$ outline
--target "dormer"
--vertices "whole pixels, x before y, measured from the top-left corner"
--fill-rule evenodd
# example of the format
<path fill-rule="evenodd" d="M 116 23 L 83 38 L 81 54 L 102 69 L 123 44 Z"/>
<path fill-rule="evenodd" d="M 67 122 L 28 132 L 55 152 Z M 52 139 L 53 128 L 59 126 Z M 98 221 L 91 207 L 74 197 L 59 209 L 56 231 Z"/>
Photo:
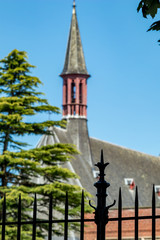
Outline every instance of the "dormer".
<path fill-rule="evenodd" d="M 97 179 L 98 177 L 99 179 L 99 171 L 94 169 L 92 170 L 93 176 L 93 177 Z"/>
<path fill-rule="evenodd" d="M 135 186 L 135 183 L 133 178 L 124 178 L 125 185 L 129 186 L 129 188 L 130 190 L 134 190 Z"/>
<path fill-rule="evenodd" d="M 157 195 L 159 199 L 160 197 L 160 185 L 155 185 L 155 192 Z"/>

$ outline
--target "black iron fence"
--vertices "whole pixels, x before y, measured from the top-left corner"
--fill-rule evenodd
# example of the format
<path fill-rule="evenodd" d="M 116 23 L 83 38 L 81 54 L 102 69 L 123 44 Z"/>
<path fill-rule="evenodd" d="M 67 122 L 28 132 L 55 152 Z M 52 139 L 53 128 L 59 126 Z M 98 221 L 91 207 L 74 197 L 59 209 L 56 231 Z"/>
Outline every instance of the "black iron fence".
<path fill-rule="evenodd" d="M 53 204 L 53 199 L 51 194 L 49 201 L 49 207 L 48 220 L 37 220 L 37 200 L 35 194 L 33 209 L 33 219 L 29 221 L 23 221 L 21 218 L 21 197 L 19 197 L 18 210 L 18 220 L 14 222 L 10 222 L 6 220 L 6 197 L 4 197 L 3 207 L 2 212 L 2 221 L 0 224 L 2 226 L 2 230 L 1 239 L 4 240 L 6 239 L 6 226 L 17 226 L 17 240 L 21 240 L 21 230 L 22 226 L 28 224 L 32 225 L 32 240 L 36 240 L 36 231 L 37 225 L 45 223 L 48 224 L 48 240 L 53 240 L 53 223 L 64 223 L 64 234 L 63 236 L 64 240 L 68 239 L 69 228 L 68 227 L 69 223 L 80 223 L 80 234 L 79 239 L 82 240 L 84 239 L 85 223 L 90 222 L 94 222 L 97 226 L 97 240 L 104 240 L 108 237 L 105 236 L 106 228 L 106 224 L 109 222 L 118 222 L 118 234 L 117 239 L 120 240 L 122 239 L 122 227 L 123 221 L 134 221 L 135 228 L 134 239 L 137 240 L 139 239 L 139 220 L 151 219 L 152 223 L 152 235 L 150 239 L 156 240 L 156 219 L 160 219 L 160 215 L 156 215 L 155 191 L 153 185 L 152 202 L 152 214 L 149 216 L 139 216 L 138 195 L 138 189 L 136 186 L 135 197 L 135 206 L 134 213 L 135 211 L 134 217 L 122 217 L 122 204 L 121 189 L 119 190 L 118 209 L 118 217 L 114 218 L 109 218 L 108 215 L 109 209 L 114 206 L 116 201 L 114 201 L 112 205 L 106 207 L 107 188 L 111 185 L 105 181 L 104 176 L 105 176 L 104 171 L 108 163 L 104 163 L 103 156 L 103 151 L 101 154 L 101 161 L 95 165 L 99 168 L 100 173 L 99 174 L 99 180 L 94 185 L 97 189 L 97 207 L 92 206 L 91 202 L 89 202 L 90 206 L 94 208 L 95 219 L 85 219 L 84 206 L 84 195 L 82 191 L 81 206 L 81 215 L 79 219 L 69 219 L 68 210 L 68 194 L 66 194 L 65 205 L 65 210 L 64 219 L 58 220 L 53 220 L 53 210 L 52 206 Z"/>

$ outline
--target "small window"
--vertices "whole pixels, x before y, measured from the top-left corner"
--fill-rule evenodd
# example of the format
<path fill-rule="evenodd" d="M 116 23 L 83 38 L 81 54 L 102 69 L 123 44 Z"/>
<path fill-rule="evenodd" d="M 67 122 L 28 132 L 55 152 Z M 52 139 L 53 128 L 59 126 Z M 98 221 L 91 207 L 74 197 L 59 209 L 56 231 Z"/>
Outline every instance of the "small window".
<path fill-rule="evenodd" d="M 65 95 L 66 99 L 65 100 L 67 104 L 68 98 L 68 88 L 67 81 L 65 85 L 66 85 L 66 91 Z"/>
<path fill-rule="evenodd" d="M 82 103 L 82 83 L 80 83 L 79 88 L 79 102 Z"/>
<path fill-rule="evenodd" d="M 155 185 L 155 192 L 158 196 L 159 200 L 160 198 L 160 185 Z"/>
<path fill-rule="evenodd" d="M 93 168 L 93 176 L 94 178 L 98 178 L 99 176 L 99 171 L 98 170 L 94 170 Z"/>
<path fill-rule="evenodd" d="M 130 190 L 134 190 L 135 186 L 135 183 L 133 178 L 126 178 L 124 179 L 125 185 L 128 185 Z"/>
<path fill-rule="evenodd" d="M 71 95 L 72 103 L 75 103 L 76 95 L 76 87 L 74 81 L 72 81 L 71 88 Z"/>

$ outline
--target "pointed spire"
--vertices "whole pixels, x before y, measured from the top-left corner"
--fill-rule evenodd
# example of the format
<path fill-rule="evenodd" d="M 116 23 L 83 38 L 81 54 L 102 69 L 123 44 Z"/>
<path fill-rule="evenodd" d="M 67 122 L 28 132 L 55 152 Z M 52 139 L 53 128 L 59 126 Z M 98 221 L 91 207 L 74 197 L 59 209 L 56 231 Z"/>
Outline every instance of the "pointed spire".
<path fill-rule="evenodd" d="M 73 0 L 73 7 L 72 14 L 75 14 L 76 12 L 76 5 L 75 0 Z"/>
<path fill-rule="evenodd" d="M 64 67 L 61 75 L 70 74 L 83 74 L 88 75 L 88 73 L 86 67 L 84 56 L 81 40 L 80 35 L 77 18 L 76 13 L 76 7 L 75 0 L 73 0 L 72 21 L 71 19 L 71 21 L 70 32 L 68 41 L 67 50 L 66 54 Z"/>

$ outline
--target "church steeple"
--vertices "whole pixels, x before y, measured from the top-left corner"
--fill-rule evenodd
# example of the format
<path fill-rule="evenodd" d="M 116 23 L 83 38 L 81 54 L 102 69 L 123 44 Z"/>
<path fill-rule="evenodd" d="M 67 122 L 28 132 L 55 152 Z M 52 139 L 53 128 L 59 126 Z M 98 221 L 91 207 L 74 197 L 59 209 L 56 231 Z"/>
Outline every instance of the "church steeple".
<path fill-rule="evenodd" d="M 68 42 L 67 50 L 66 54 L 64 67 L 61 76 L 63 79 L 63 118 L 87 118 L 87 80 L 90 75 L 88 73 L 86 67 L 83 50 L 80 35 L 76 13 L 76 8 L 75 1 L 73 1 L 73 5 L 72 16 L 70 31 Z"/>
<path fill-rule="evenodd" d="M 74 73 L 75 74 L 88 74 L 87 72 L 84 55 L 81 40 L 80 35 L 77 18 L 76 13 L 76 5 L 74 0 L 73 3 L 72 18 L 71 23 L 70 30 L 67 48 L 64 66 L 63 70 L 61 75 Z"/>

